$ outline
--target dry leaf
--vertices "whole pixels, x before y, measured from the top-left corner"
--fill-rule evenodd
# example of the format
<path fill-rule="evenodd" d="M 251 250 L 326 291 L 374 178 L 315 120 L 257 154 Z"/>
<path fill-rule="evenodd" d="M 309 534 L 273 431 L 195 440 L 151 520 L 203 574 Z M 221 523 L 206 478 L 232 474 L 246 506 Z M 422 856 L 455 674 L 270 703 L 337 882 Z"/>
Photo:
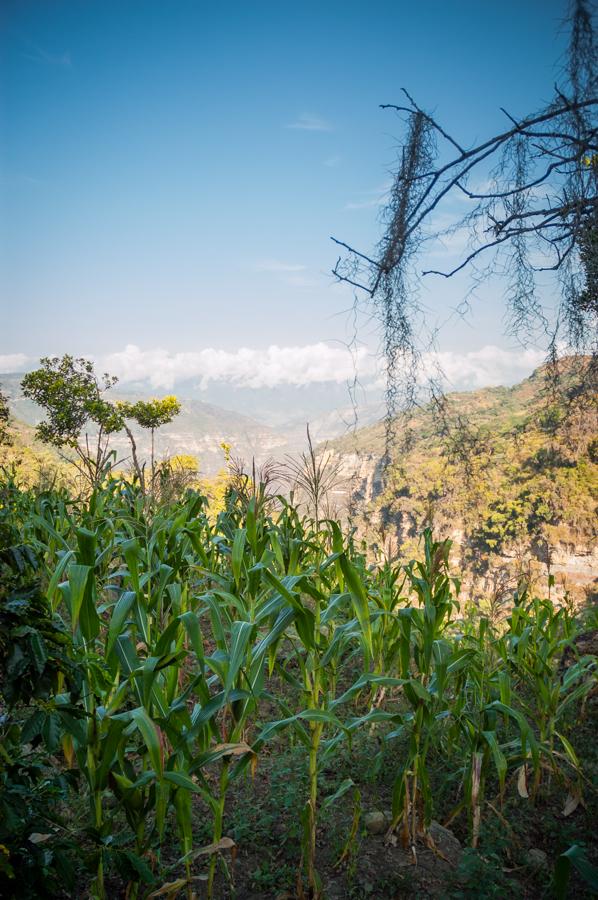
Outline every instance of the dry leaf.
<path fill-rule="evenodd" d="M 579 794 L 573 795 L 569 794 L 566 799 L 565 805 L 562 812 L 562 816 L 568 816 L 574 812 L 577 808 L 581 801 L 581 797 Z"/>
<path fill-rule="evenodd" d="M 214 747 L 214 752 L 224 751 L 224 755 L 242 755 L 253 752 L 250 746 L 245 742 L 241 742 L 239 743 L 228 743 L 230 744 L 223 743 L 219 744 Z"/>
<path fill-rule="evenodd" d="M 529 794 L 527 786 L 527 769 L 525 764 L 518 769 L 517 786 L 518 792 L 521 797 L 525 798 L 529 798 Z"/>
<path fill-rule="evenodd" d="M 154 898 L 166 895 L 173 895 L 187 885 L 187 879 L 181 878 L 174 881 L 166 883 L 159 888 L 148 895 L 148 900 L 152 900 Z"/>
<path fill-rule="evenodd" d="M 196 851 L 190 856 L 184 857 L 188 860 L 193 860 L 204 855 L 212 855 L 222 850 L 233 850 L 236 846 L 235 842 L 229 837 L 225 836 L 218 841 L 210 844 Z"/>

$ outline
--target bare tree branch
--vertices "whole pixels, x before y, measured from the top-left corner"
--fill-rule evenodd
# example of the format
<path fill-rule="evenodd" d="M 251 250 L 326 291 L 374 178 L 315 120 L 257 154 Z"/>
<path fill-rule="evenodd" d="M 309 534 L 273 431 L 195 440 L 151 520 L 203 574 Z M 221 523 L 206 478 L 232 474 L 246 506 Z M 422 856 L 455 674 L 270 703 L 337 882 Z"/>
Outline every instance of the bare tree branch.
<path fill-rule="evenodd" d="M 387 420 L 390 426 L 400 402 L 414 401 L 414 383 L 422 347 L 422 313 L 416 291 L 422 275 L 450 278 L 468 268 L 476 286 L 499 270 L 510 278 L 505 293 L 513 329 L 522 342 L 538 328 L 549 334 L 549 315 L 536 295 L 536 274 L 543 272 L 557 272 L 562 294 L 561 308 L 554 318 L 573 350 L 596 353 L 596 301 L 591 301 L 594 281 L 588 288 L 589 254 L 580 255 L 581 246 L 594 248 L 598 208 L 598 84 L 591 0 L 570 0 L 570 42 L 565 85 L 555 88 L 553 100 L 544 108 L 520 118 L 502 108 L 510 126 L 470 148 L 420 107 L 404 88 L 407 104 L 383 104 L 381 108 L 394 110 L 406 125 L 387 206 L 381 212 L 384 231 L 375 253 L 365 252 L 333 236 L 332 240 L 346 251 L 333 268 L 334 277 L 365 294 L 379 321 L 387 367 Z M 418 272 L 415 262 L 430 241 L 464 230 L 469 245 L 445 271 L 429 265 Z M 461 217 L 454 215 L 453 197 L 472 205 Z M 438 227 L 438 213 L 453 219 L 448 229 Z M 485 269 L 477 268 L 483 255 Z"/>

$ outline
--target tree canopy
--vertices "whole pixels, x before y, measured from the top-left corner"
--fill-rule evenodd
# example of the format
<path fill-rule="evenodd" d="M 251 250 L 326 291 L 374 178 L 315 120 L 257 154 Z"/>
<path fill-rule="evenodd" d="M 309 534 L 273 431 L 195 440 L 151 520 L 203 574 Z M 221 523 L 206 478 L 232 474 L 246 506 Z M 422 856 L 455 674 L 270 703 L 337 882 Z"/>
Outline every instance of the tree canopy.
<path fill-rule="evenodd" d="M 97 486 L 115 454 L 109 447 L 109 437 L 124 429 L 130 440 L 134 470 L 144 491 L 145 483 L 143 467 L 139 462 L 135 438 L 125 419 L 132 419 L 141 427 L 151 431 L 151 450 L 152 484 L 155 470 L 154 438 L 156 429 L 170 422 L 180 411 L 180 403 L 174 395 L 133 402 L 123 401 L 111 402 L 104 396 L 119 380 L 105 372 L 101 377 L 96 375 L 91 360 L 66 355 L 61 358 L 42 358 L 38 369 L 25 375 L 22 381 L 23 394 L 41 407 L 47 417 L 36 428 L 37 438 L 59 449 L 67 448 L 73 452 L 78 470 L 92 487 Z M 2 423 L 2 406 L 0 402 L 0 435 Z"/>
<path fill-rule="evenodd" d="M 78 459 L 77 466 L 81 474 L 93 485 L 97 484 L 107 466 L 112 455 L 108 445 L 109 436 L 123 428 L 123 417 L 116 407 L 105 399 L 104 393 L 116 384 L 117 379 L 105 373 L 102 377 L 96 376 L 92 361 L 65 355 L 61 358 L 42 358 L 40 368 L 25 375 L 22 381 L 23 395 L 41 406 L 47 418 L 36 426 L 36 434 L 40 440 L 59 449 L 70 448 Z"/>
<path fill-rule="evenodd" d="M 11 440 L 9 430 L 10 413 L 8 399 L 4 393 L 0 390 L 0 446 L 10 444 Z"/>

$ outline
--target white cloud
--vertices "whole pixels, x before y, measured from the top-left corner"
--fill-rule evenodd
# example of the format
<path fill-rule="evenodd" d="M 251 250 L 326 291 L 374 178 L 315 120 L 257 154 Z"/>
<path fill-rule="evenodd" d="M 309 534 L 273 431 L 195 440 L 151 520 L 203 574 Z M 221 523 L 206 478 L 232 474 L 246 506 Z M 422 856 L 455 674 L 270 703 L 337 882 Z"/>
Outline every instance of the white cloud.
<path fill-rule="evenodd" d="M 256 389 L 276 387 L 280 385 L 305 386 L 326 383 L 342 384 L 354 378 L 355 369 L 364 389 L 384 387 L 384 360 L 362 344 L 353 355 L 345 345 L 321 342 L 307 345 L 282 347 L 276 344 L 264 349 L 244 347 L 234 351 L 207 348 L 198 351 L 173 353 L 161 348 L 144 350 L 133 344 L 127 345 L 124 350 L 93 358 L 98 371 L 117 375 L 123 385 L 134 382 L 146 382 L 155 390 L 171 390 L 180 380 L 197 379 L 204 390 L 212 381 Z M 514 384 L 526 377 L 545 360 L 545 352 L 537 349 L 504 349 L 494 345 L 487 345 L 477 350 L 467 351 L 445 351 L 423 354 L 421 382 L 442 372 L 446 390 L 468 390 L 491 386 Z M 34 360 L 21 353 L 0 355 L 0 372 L 22 371 L 33 367 Z"/>
<path fill-rule="evenodd" d="M 8 373 L 19 372 L 25 369 L 29 359 L 25 354 L 19 353 L 14 353 L 12 354 L 0 355 L 0 373 Z"/>
<path fill-rule="evenodd" d="M 142 350 L 135 345 L 128 345 L 125 350 L 101 358 L 101 368 L 118 376 L 123 383 L 148 380 L 154 388 L 170 389 L 179 379 L 198 378 L 203 389 L 213 380 L 256 389 L 281 385 L 305 386 L 325 382 L 342 383 L 354 377 L 354 358 L 345 346 L 320 343 L 290 347 L 271 346 L 265 349 L 241 348 L 232 352 L 208 347 L 197 352 L 171 353 L 163 349 Z M 449 388 L 467 389 L 513 383 L 527 376 L 544 361 L 545 355 L 541 350 L 506 350 L 493 345 L 488 345 L 478 350 L 465 352 L 451 351 L 423 354 L 422 380 L 435 374 L 440 367 Z M 363 346 L 356 351 L 355 362 L 359 376 L 364 382 L 383 381 L 383 361 Z"/>
<path fill-rule="evenodd" d="M 271 259 L 259 261 L 253 265 L 253 271 L 261 273 L 268 273 L 276 276 L 280 282 L 295 288 L 313 288 L 318 286 L 319 282 L 307 273 L 307 265 L 287 263 L 279 260 Z"/>
<path fill-rule="evenodd" d="M 273 259 L 268 259 L 257 262 L 254 266 L 254 270 L 260 272 L 266 272 L 280 274 L 295 273 L 305 271 L 306 267 L 305 265 L 297 264 L 292 264 Z"/>
<path fill-rule="evenodd" d="M 333 130 L 331 124 L 320 116 L 305 113 L 299 116 L 294 122 L 290 123 L 285 126 L 288 129 L 311 131 L 328 132 Z"/>
<path fill-rule="evenodd" d="M 381 206 L 387 202 L 392 185 L 392 181 L 388 181 L 374 189 L 358 192 L 359 195 L 366 199 L 358 201 L 354 201 L 346 203 L 344 209 L 347 210 L 356 210 L 372 208 Z"/>
<path fill-rule="evenodd" d="M 424 358 L 424 373 L 431 377 L 439 367 L 444 376 L 448 387 L 462 390 L 513 384 L 530 375 L 532 371 L 546 360 L 546 352 L 535 349 L 506 350 L 493 345 L 488 345 L 478 350 L 465 352 L 445 351 L 434 354 L 426 354 Z"/>
<path fill-rule="evenodd" d="M 70 52 L 54 53 L 49 52 L 31 41 L 24 39 L 23 42 L 27 49 L 23 53 L 24 58 L 28 59 L 36 63 L 46 65 L 67 68 L 71 68 L 72 61 Z"/>
<path fill-rule="evenodd" d="M 199 378 L 203 389 L 212 381 L 226 382 L 233 385 L 254 388 L 274 387 L 278 385 L 304 386 L 324 382 L 342 383 L 353 376 L 353 359 L 346 347 L 320 343 L 296 347 L 281 347 L 273 345 L 263 350 L 244 348 L 232 352 L 210 348 L 195 352 L 172 354 L 162 349 L 145 351 L 134 345 L 128 345 L 124 350 L 102 358 L 100 367 L 118 376 L 122 383 L 148 380 L 154 388 L 170 389 L 180 379 Z M 358 365 L 365 375 L 373 375 L 374 367 L 365 348 L 358 352 Z"/>
<path fill-rule="evenodd" d="M 378 207 L 382 205 L 385 199 L 383 196 L 379 198 L 375 198 L 359 202 L 349 202 L 345 204 L 344 209 L 347 210 L 357 210 L 373 208 Z"/>

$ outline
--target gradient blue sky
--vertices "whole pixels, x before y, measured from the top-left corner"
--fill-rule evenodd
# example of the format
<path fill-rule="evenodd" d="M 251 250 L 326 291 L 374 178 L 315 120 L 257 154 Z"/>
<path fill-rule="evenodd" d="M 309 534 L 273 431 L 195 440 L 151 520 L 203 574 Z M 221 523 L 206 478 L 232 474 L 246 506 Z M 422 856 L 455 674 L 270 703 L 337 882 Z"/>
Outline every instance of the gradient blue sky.
<path fill-rule="evenodd" d="M 126 344 L 173 353 L 312 344 L 346 338 L 349 295 L 334 287 L 329 272 L 336 258 L 331 233 L 368 250 L 378 237 L 377 204 L 395 155 L 398 122 L 377 104 L 399 101 L 402 85 L 467 143 L 502 126 L 501 104 L 520 115 L 548 100 L 566 40 L 559 26 L 566 10 L 565 0 L 429 0 L 425 2 L 262 2 L 228 3 L 140 0 L 4 0 L 1 12 L 1 211 L 2 321 L 0 354 L 89 353 L 99 355 L 122 351 Z M 500 284 L 482 291 L 470 324 L 453 323 L 440 338 L 441 350 L 470 353 L 491 342 L 502 346 Z M 434 320 L 459 300 L 459 285 L 430 281 L 423 296 Z M 365 326 L 361 336 L 375 346 L 374 330 Z"/>

